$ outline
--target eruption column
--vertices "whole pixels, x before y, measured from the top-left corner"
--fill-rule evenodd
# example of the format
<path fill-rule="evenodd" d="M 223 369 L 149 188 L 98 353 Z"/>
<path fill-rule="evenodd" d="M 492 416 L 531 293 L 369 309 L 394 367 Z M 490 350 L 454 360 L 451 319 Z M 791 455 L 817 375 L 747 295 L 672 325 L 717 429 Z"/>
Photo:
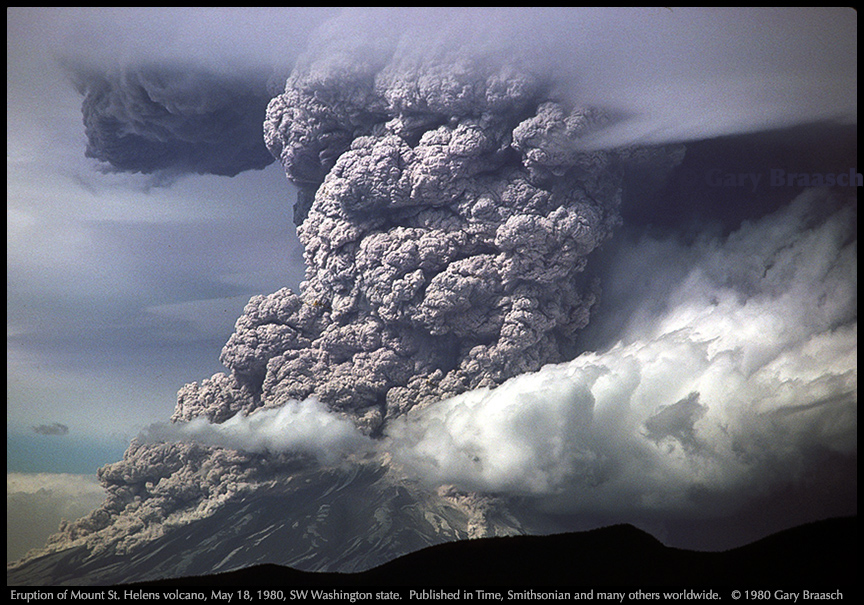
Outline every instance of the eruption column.
<path fill-rule="evenodd" d="M 328 46 L 325 39 L 299 63 L 287 81 L 285 91 L 270 102 L 264 127 L 266 144 L 300 190 L 295 215 L 308 269 L 299 294 L 286 289 L 250 300 L 220 358 L 231 372 L 182 389 L 174 420 L 204 415 L 213 420 L 314 395 L 333 410 L 345 412 L 370 433 L 413 407 L 479 387 L 489 387 L 572 355 L 573 334 L 586 325 L 599 289 L 581 275 L 588 256 L 617 226 L 622 165 L 634 158 L 633 152 L 582 151 L 579 139 L 607 120 L 601 111 L 568 106 L 551 98 L 546 78 L 511 61 L 478 52 L 456 51 L 445 45 L 346 48 L 343 40 Z"/>

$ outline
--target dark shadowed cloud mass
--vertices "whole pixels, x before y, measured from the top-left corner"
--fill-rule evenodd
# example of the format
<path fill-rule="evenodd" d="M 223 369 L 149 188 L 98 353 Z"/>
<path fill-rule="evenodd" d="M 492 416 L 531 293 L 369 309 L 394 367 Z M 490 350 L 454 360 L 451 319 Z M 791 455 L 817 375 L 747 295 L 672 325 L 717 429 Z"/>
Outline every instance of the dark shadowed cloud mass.
<path fill-rule="evenodd" d="M 92 68 L 70 68 L 76 89 L 84 97 L 82 112 L 88 144 L 85 155 L 107 163 L 112 169 L 127 172 L 180 174 L 191 173 L 233 176 L 245 170 L 262 169 L 274 161 L 262 143 L 261 125 L 269 97 L 266 84 L 270 74 L 229 76 L 199 71 L 193 68 L 154 66 L 150 65 L 101 73 Z"/>

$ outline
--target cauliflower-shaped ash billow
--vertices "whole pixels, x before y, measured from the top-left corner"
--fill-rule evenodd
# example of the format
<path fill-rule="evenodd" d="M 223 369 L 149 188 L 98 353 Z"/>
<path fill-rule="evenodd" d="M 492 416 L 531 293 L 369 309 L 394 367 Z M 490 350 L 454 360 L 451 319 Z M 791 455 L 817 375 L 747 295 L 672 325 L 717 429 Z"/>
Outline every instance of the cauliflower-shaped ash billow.
<path fill-rule="evenodd" d="M 345 412 L 371 433 L 408 409 L 474 388 L 497 385 L 511 377 L 566 358 L 572 351 L 574 333 L 586 325 L 598 288 L 580 276 L 588 256 L 617 226 L 623 154 L 588 150 L 579 142 L 606 119 L 598 109 L 571 107 L 549 98 L 548 79 L 488 56 L 438 48 L 412 49 L 403 44 L 388 51 L 323 52 L 305 57 L 288 79 L 285 91 L 270 102 L 264 129 L 266 144 L 301 191 L 295 215 L 308 269 L 300 294 L 287 290 L 252 298 L 223 351 L 222 360 L 231 374 L 181 389 L 176 419 L 203 415 L 217 422 L 236 412 L 280 405 L 314 395 L 334 410 Z"/>

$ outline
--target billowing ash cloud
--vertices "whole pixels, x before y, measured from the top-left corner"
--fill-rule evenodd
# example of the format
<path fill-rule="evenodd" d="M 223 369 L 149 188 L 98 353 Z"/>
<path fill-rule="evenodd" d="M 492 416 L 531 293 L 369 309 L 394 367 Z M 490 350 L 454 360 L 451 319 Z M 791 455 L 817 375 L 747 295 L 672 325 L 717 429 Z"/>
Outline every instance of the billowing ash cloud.
<path fill-rule="evenodd" d="M 220 357 L 231 372 L 182 389 L 174 419 L 184 421 L 200 415 L 219 421 L 236 414 L 314 396 L 332 409 L 349 412 L 370 432 L 417 405 L 475 388 L 495 386 L 511 377 L 567 358 L 574 333 L 585 326 L 598 289 L 580 276 L 589 255 L 617 226 L 621 176 L 628 162 L 655 162 L 659 170 L 674 163 L 681 155 L 629 151 L 585 152 L 579 138 L 606 120 L 602 112 L 552 100 L 544 76 L 498 56 L 451 46 L 448 39 L 427 45 L 400 44 L 392 48 L 324 36 L 289 76 L 284 92 L 270 102 L 265 125 L 265 141 L 302 192 L 295 212 L 308 269 L 300 294 L 285 290 L 251 299 Z"/>
<path fill-rule="evenodd" d="M 810 190 L 789 206 L 723 237 L 707 237 L 688 247 L 673 239 L 647 239 L 623 246 L 608 276 L 634 285 L 646 277 L 630 268 L 633 256 L 653 261 L 652 284 L 641 308 L 631 309 L 620 341 L 605 352 L 586 352 L 569 361 L 511 378 L 496 388 L 477 388 L 389 420 L 380 439 L 369 439 L 343 415 L 310 398 L 212 423 L 202 418 L 154 428 L 128 450 L 123 460 L 99 471 L 109 497 L 104 505 L 85 519 L 65 525 L 48 550 L 84 543 L 94 552 L 127 552 L 184 524 L 210 516 L 226 504 L 278 483 L 291 484 L 290 473 L 309 468 L 310 459 L 330 467 L 378 459 L 395 477 L 419 480 L 432 492 L 493 494 L 511 517 L 525 521 L 539 514 L 571 514 L 633 522 L 726 516 L 784 486 L 813 480 L 835 490 L 837 478 L 823 472 L 819 461 L 848 458 L 857 452 L 857 247 L 855 206 L 839 203 L 825 192 Z M 829 503 L 817 497 L 804 506 L 799 518 L 822 514 Z"/>
<path fill-rule="evenodd" d="M 857 239 L 855 205 L 812 190 L 785 208 L 722 237 L 703 236 L 688 244 L 651 238 L 621 246 L 605 282 L 613 292 L 636 293 L 598 323 L 619 338 L 606 351 L 579 353 L 577 339 L 596 309 L 600 287 L 584 273 L 590 259 L 618 227 L 622 180 L 634 164 L 656 181 L 682 158 L 682 149 L 597 149 L 598 136 L 612 128 L 614 139 L 629 142 L 637 135 L 614 133 L 620 114 L 573 102 L 547 69 L 539 69 L 521 54 L 401 31 L 399 40 L 381 34 L 381 24 L 367 36 L 347 34 L 338 24 L 322 30 L 266 110 L 263 138 L 299 191 L 295 217 L 308 271 L 299 293 L 286 289 L 252 298 L 220 355 L 228 371 L 180 388 L 172 427 L 156 427 L 129 448 L 123 460 L 99 471 L 109 500 L 89 517 L 65 526 L 49 549 L 84 543 L 92 552 L 122 554 L 254 491 L 291 482 L 291 473 L 315 460 L 328 465 L 356 455 L 402 481 L 409 477 L 432 487 L 498 495 L 504 501 L 556 513 L 602 514 L 615 519 L 731 514 L 742 502 L 812 473 L 819 459 L 854 456 L 857 448 Z"/>
<path fill-rule="evenodd" d="M 198 419 L 180 425 L 180 437 L 204 443 L 229 445 L 246 451 L 365 452 L 376 448 L 433 486 L 454 485 L 463 490 L 536 496 L 553 508 L 586 512 L 617 510 L 636 516 L 646 503 L 658 511 L 687 510 L 704 514 L 726 513 L 756 492 L 795 478 L 822 451 L 848 455 L 857 449 L 857 247 L 855 210 L 822 191 L 809 191 L 788 206 L 723 238 L 707 236 L 687 248 L 674 240 L 647 239 L 624 247 L 619 257 L 654 258 L 654 286 L 642 308 L 629 310 L 630 323 L 617 344 L 603 353 L 584 353 L 571 361 L 514 377 L 496 388 L 481 388 L 413 410 L 387 423 L 383 440 L 364 440 L 345 419 L 326 410 L 314 399 L 211 424 Z M 642 280 L 625 262 L 612 270 L 610 279 Z"/>
<path fill-rule="evenodd" d="M 46 550 L 57 550 L 78 544 L 87 544 L 92 556 L 107 554 L 125 554 L 135 547 L 165 535 L 172 528 L 210 515 L 226 502 L 249 493 L 273 478 L 277 472 L 287 473 L 302 466 L 303 456 L 295 454 L 270 456 L 189 442 L 145 443 L 134 441 L 125 453 L 123 460 L 98 469 L 98 477 L 106 493 L 105 503 L 89 515 L 73 522 L 64 521 L 58 534 L 49 539 Z"/>
<path fill-rule="evenodd" d="M 606 352 L 584 353 L 573 360 L 514 377 L 493 389 L 481 388 L 412 410 L 389 422 L 374 447 L 434 486 L 454 485 L 463 490 L 530 495 L 559 510 L 594 512 L 615 510 L 634 516 L 647 508 L 662 512 L 687 511 L 704 515 L 730 511 L 756 493 L 794 479 L 826 451 L 848 456 L 857 449 L 857 245 L 855 208 L 815 189 L 800 196 L 795 202 L 722 238 L 708 235 L 688 247 L 675 240 L 647 239 L 623 246 L 608 277 L 633 289 L 646 275 L 631 270 L 634 256 L 652 263 L 651 283 L 640 308 L 629 309 L 626 327 L 615 326 L 622 339 Z M 261 451 L 262 442 L 273 452 L 331 450 L 363 452 L 374 448 L 336 414 L 327 413 L 315 399 L 231 418 L 222 424 L 181 424 L 180 432 L 207 444 L 219 443 L 215 435 L 233 435 L 232 445 L 248 451 Z M 307 432 L 319 436 L 317 445 L 298 436 Z M 304 428 L 285 424 L 285 417 L 304 423 Z"/>
<path fill-rule="evenodd" d="M 106 163 L 111 169 L 124 172 L 173 174 L 194 173 L 233 176 L 245 170 L 262 169 L 274 161 L 262 141 L 261 125 L 270 96 L 267 91 L 267 73 L 246 69 L 236 75 L 198 68 L 194 69 L 153 64 L 117 67 L 108 70 L 92 67 L 70 66 L 69 70 L 78 92 L 84 96 L 82 107 L 87 142 L 86 155 Z"/>

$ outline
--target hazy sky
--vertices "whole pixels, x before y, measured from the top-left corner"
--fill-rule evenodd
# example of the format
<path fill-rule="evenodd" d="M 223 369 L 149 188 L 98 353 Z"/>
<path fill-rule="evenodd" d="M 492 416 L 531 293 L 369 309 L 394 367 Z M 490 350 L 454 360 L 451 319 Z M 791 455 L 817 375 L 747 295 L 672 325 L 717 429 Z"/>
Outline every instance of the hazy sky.
<path fill-rule="evenodd" d="M 27 455 L 35 444 L 37 451 L 117 434 L 110 458 L 115 458 L 141 427 L 171 414 L 178 388 L 190 380 L 204 378 L 221 369 L 217 356 L 250 295 L 299 284 L 303 263 L 290 215 L 295 193 L 278 164 L 234 177 L 184 176 L 169 186 L 153 186 L 153 176 L 109 174 L 84 156 L 85 140 L 80 98 L 56 60 L 71 55 L 102 61 L 109 48 L 125 49 L 133 56 L 152 57 L 153 42 L 158 35 L 159 49 L 190 60 L 197 51 L 214 61 L 253 52 L 242 43 L 243 15 L 248 15 L 256 29 L 277 26 L 264 12 L 153 11 L 62 9 L 9 9 L 7 31 L 7 364 L 9 375 L 7 386 L 8 469 L 59 470 Z M 296 20 L 290 11 L 278 21 L 298 41 L 309 26 L 309 15 Z M 67 436 L 36 435 L 30 427 L 59 421 L 70 428 Z M 92 459 L 75 459 L 66 471 L 93 472 Z M 193 37 L 188 56 L 183 52 L 185 35 Z M 256 37 L 254 53 L 266 52 Z"/>
<path fill-rule="evenodd" d="M 217 356 L 248 296 L 300 283 L 303 265 L 290 214 L 295 194 L 278 164 L 233 177 L 187 176 L 161 187 L 149 176 L 106 173 L 84 155 L 85 140 L 78 96 L 57 60 L 76 60 L 98 65 L 180 61 L 222 70 L 239 66 L 289 66 L 316 25 L 335 12 L 329 9 L 7 9 L 7 450 L 10 469 L 49 470 L 24 452 L 37 439 L 39 449 L 117 434 L 120 445 L 145 425 L 171 415 L 178 386 L 221 370 Z M 851 11 L 688 11 L 657 8 L 637 11 L 533 12 L 475 10 L 431 15 L 451 22 L 483 23 L 494 31 L 530 33 L 527 45 L 554 69 L 573 69 L 574 94 L 591 100 L 628 99 L 620 109 L 635 116 L 610 137 L 641 140 L 687 139 L 825 117 L 853 119 L 857 110 L 856 49 L 857 21 Z M 401 26 L 401 12 L 349 12 L 384 31 Z M 70 427 L 67 435 L 40 435 L 30 428 L 58 422 Z M 92 460 L 62 470 L 89 472 Z M 770 95 L 766 92 L 765 75 L 778 82 Z M 409 18 L 415 23 L 430 16 L 415 10 Z M 717 36 L 718 23 L 730 36 Z M 737 99 L 731 104 L 718 91 Z"/>

